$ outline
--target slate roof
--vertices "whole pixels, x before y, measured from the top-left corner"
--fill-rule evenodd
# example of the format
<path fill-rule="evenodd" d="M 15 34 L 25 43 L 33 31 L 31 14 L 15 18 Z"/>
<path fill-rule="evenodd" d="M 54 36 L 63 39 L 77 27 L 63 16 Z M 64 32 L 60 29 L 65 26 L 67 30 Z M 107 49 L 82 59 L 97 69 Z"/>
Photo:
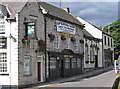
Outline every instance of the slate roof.
<path fill-rule="evenodd" d="M 83 24 L 78 21 L 73 15 L 67 12 L 61 8 L 59 8 L 50 4 L 43 2 L 38 2 L 38 6 L 39 5 L 45 9 L 48 13 L 50 15 L 61 19 L 69 22 L 74 23 L 78 25 L 83 26 Z M 10 18 L 13 19 L 15 18 L 15 14 L 19 12 L 20 12 L 27 2 L 28 1 L 21 2 L 18 0 L 9 0 L 9 2 L 1 2 L 4 1 L 5 0 L 3 0 L 1 1 L 0 1 L 0 5 L 1 4 L 5 6 L 7 6 L 11 13 Z"/>
<path fill-rule="evenodd" d="M 73 23 L 80 25 L 84 25 L 83 24 L 79 22 L 76 18 L 61 8 L 56 7 L 50 4 L 43 2 L 39 2 L 39 5 L 43 7 L 48 13 L 49 14 L 53 16 L 57 17 L 61 19 L 66 20 Z"/>
<path fill-rule="evenodd" d="M 26 3 L 27 2 L 2 2 L 2 5 L 7 6 L 11 13 L 10 18 L 13 19 L 15 18 L 15 14 L 21 11 L 24 6 Z"/>
<path fill-rule="evenodd" d="M 93 37 L 91 34 L 84 29 L 83 32 L 83 34 L 89 37 Z"/>

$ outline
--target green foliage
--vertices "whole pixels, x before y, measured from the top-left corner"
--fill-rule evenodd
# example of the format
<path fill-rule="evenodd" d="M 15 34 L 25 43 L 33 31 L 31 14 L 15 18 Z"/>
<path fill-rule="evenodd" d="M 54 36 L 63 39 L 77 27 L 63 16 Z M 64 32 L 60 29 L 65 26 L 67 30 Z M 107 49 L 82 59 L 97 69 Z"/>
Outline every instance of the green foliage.
<path fill-rule="evenodd" d="M 104 27 L 103 31 L 108 32 L 108 26 L 111 26 L 110 31 L 110 35 L 114 37 L 114 48 L 115 54 L 116 52 L 115 59 L 116 57 L 117 59 L 120 54 L 120 19 L 118 20 L 117 20 L 111 24 Z"/>

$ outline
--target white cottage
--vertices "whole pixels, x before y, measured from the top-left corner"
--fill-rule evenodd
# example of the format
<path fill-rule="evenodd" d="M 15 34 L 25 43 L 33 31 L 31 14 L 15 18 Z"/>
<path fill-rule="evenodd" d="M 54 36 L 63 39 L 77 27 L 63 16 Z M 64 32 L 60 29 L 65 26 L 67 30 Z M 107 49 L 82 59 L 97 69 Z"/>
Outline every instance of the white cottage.
<path fill-rule="evenodd" d="M 95 26 L 88 22 L 78 17 L 76 18 L 83 24 L 85 24 L 85 28 L 83 29 L 85 29 L 84 34 L 85 34 L 84 39 L 84 68 L 87 69 L 92 69 L 100 67 L 103 67 L 103 60 L 102 55 L 103 57 L 102 50 L 102 30 L 101 30 Z"/>

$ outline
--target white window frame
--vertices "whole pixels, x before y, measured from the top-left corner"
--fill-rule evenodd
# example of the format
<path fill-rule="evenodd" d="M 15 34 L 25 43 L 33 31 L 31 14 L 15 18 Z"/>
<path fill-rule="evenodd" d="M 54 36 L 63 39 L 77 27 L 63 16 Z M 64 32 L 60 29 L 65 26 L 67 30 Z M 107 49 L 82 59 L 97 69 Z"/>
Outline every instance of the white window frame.
<path fill-rule="evenodd" d="M 70 39 L 71 38 L 67 37 L 66 42 L 66 49 L 70 49 Z"/>
<path fill-rule="evenodd" d="M 31 56 L 24 56 L 24 75 L 30 75 L 31 73 Z M 29 62 L 29 67 L 27 67 L 25 66 L 27 62 L 28 64 Z M 26 73 L 26 68 L 27 70 L 28 71 L 29 69 L 29 72 L 27 72 Z"/>
<path fill-rule="evenodd" d="M 88 46 L 85 46 L 85 61 L 89 61 L 88 58 Z"/>
<path fill-rule="evenodd" d="M 3 73 L 1 74 L 6 73 L 8 72 L 7 67 L 7 53 L 5 52 L 1 53 L 0 54 L 0 74 Z M 1 57 L 1 54 L 4 54 L 4 56 L 2 55 Z"/>
<path fill-rule="evenodd" d="M 54 46 L 55 49 L 58 49 L 59 47 L 59 36 L 55 35 Z"/>
<path fill-rule="evenodd" d="M 90 61 L 94 61 L 94 56 L 93 51 L 93 47 L 90 47 Z"/>
<path fill-rule="evenodd" d="M 0 28 L 0 35 L 5 35 L 5 27 L 5 21 L 4 16 L 0 16 Z M 4 34 L 1 34 L 2 33 L 4 33 Z"/>

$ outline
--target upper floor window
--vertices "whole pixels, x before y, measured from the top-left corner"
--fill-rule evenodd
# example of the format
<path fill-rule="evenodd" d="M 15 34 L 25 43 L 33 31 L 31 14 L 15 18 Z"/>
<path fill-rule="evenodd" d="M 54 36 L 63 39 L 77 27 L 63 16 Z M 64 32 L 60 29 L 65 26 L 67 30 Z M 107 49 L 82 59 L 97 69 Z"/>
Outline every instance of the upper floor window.
<path fill-rule="evenodd" d="M 66 40 L 66 49 L 70 49 L 70 39 L 69 36 Z"/>
<path fill-rule="evenodd" d="M 6 49 L 7 47 L 7 38 L 0 38 L 0 49 Z"/>
<path fill-rule="evenodd" d="M 79 49 L 79 40 L 76 40 L 75 43 L 75 51 L 77 51 L 78 53 Z"/>
<path fill-rule="evenodd" d="M 106 36 L 104 36 L 104 43 L 106 46 Z"/>
<path fill-rule="evenodd" d="M 25 26 L 25 33 L 26 37 L 31 38 L 36 38 L 36 23 L 34 22 L 28 22 L 30 23 L 26 23 Z"/>
<path fill-rule="evenodd" d="M 90 51 L 90 61 L 94 61 L 94 59 L 93 48 L 91 46 Z"/>
<path fill-rule="evenodd" d="M 5 24 L 4 17 L 0 16 L 0 34 L 5 34 Z"/>
<path fill-rule="evenodd" d="M 113 40 L 111 38 L 111 47 L 113 47 Z"/>
<path fill-rule="evenodd" d="M 7 71 L 7 53 L 0 53 L 0 73 L 6 73 Z"/>
<path fill-rule="evenodd" d="M 88 46 L 86 44 L 85 49 L 85 61 L 89 61 L 88 58 Z"/>
<path fill-rule="evenodd" d="M 59 47 L 59 38 L 56 34 L 55 37 L 54 44 L 54 48 L 58 49 Z"/>
<path fill-rule="evenodd" d="M 108 36 L 108 46 L 110 46 L 110 41 Z"/>

